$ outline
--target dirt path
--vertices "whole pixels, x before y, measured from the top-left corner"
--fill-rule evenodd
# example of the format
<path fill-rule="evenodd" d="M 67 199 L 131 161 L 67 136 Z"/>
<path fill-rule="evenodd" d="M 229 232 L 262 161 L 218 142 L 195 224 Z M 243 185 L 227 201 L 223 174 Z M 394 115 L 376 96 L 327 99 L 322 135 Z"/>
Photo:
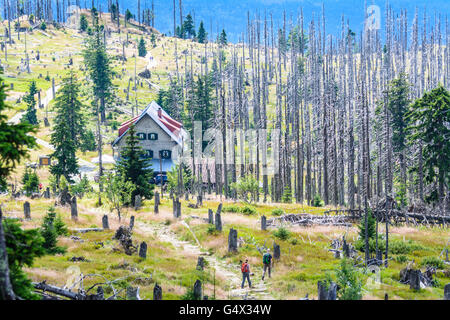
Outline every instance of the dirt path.
<path fill-rule="evenodd" d="M 137 229 L 144 233 L 156 234 L 161 241 L 171 243 L 178 251 L 182 251 L 187 254 L 203 256 L 210 266 L 214 268 L 217 274 L 220 274 L 226 281 L 230 289 L 228 294 L 230 299 L 265 300 L 275 300 L 268 291 L 266 285 L 261 279 L 261 272 L 257 269 L 254 275 L 251 279 L 253 285 L 252 289 L 248 289 L 248 285 L 246 282 L 246 288 L 240 289 L 242 276 L 238 267 L 232 268 L 234 267 L 225 261 L 220 261 L 214 255 L 210 255 L 202 248 L 195 235 L 186 223 L 183 220 L 182 224 L 191 231 L 198 244 L 193 244 L 189 242 L 180 240 L 178 236 L 165 225 L 162 223 L 156 224 L 150 224 L 140 221 L 139 220 L 136 224 Z"/>

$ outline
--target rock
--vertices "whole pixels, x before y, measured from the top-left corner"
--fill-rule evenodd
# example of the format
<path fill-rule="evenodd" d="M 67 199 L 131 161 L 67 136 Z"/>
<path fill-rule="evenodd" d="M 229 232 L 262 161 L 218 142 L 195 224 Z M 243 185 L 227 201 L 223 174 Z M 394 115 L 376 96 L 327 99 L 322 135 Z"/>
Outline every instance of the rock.
<path fill-rule="evenodd" d="M 162 300 L 162 289 L 156 282 L 154 287 L 153 294 L 153 300 Z"/>
<path fill-rule="evenodd" d="M 229 232 L 228 243 L 228 252 L 237 252 L 238 245 L 237 240 L 237 230 L 231 228 Z"/>
<path fill-rule="evenodd" d="M 195 301 L 196 300 L 201 300 L 202 294 L 202 284 L 200 280 L 197 280 L 194 285 L 193 292 Z"/>
<path fill-rule="evenodd" d="M 83 256 L 77 257 L 73 256 L 75 257 L 70 258 L 69 261 L 76 262 L 88 262 L 88 260 L 84 257 Z"/>
<path fill-rule="evenodd" d="M 143 78 L 146 79 L 150 79 L 151 77 L 151 72 L 147 69 L 145 69 L 145 70 L 139 73 L 138 75 Z"/>
<path fill-rule="evenodd" d="M 147 250 L 147 246 L 146 242 L 142 242 L 140 245 L 139 250 L 139 257 L 142 257 L 140 258 L 146 259 Z"/>
<path fill-rule="evenodd" d="M 102 218 L 102 223 L 103 229 L 109 229 L 109 225 L 108 216 L 106 215 L 105 214 Z"/>
<path fill-rule="evenodd" d="M 31 220 L 31 214 L 30 203 L 27 201 L 26 201 L 23 206 L 24 210 L 24 216 L 26 220 Z"/>

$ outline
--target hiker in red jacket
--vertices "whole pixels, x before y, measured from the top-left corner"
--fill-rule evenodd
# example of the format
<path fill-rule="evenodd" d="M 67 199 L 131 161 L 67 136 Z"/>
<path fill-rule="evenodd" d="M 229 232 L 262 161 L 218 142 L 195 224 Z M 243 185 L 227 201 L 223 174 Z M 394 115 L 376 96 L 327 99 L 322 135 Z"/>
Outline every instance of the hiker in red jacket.
<path fill-rule="evenodd" d="M 247 279 L 249 284 L 249 288 L 251 288 L 250 272 L 250 268 L 248 263 L 248 259 L 247 258 L 243 264 L 242 263 L 241 270 L 243 275 L 243 279 L 241 287 L 243 289 L 245 284 L 245 280 Z"/>

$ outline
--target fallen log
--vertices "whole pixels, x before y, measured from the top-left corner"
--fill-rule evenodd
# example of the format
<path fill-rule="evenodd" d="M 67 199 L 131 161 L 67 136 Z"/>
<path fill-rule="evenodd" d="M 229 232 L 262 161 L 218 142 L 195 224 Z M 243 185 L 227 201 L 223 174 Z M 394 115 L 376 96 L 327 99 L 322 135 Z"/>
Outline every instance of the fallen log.
<path fill-rule="evenodd" d="M 105 230 L 101 228 L 83 228 L 81 229 L 74 229 L 75 232 L 83 233 L 94 232 L 101 232 Z"/>
<path fill-rule="evenodd" d="M 83 297 L 85 297 L 85 295 L 69 291 L 55 286 L 49 285 L 44 281 L 45 282 L 36 283 L 34 282 L 32 283 L 35 289 L 44 291 L 45 294 L 45 292 L 49 292 L 55 294 L 74 300 L 83 300 Z"/>

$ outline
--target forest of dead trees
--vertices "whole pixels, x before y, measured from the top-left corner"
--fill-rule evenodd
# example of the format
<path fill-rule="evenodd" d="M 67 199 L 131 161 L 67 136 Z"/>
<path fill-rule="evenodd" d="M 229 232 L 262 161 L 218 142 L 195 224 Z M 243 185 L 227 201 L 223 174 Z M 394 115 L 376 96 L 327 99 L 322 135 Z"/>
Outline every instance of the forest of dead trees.
<path fill-rule="evenodd" d="M 283 15 L 281 26 L 275 26 L 273 17 L 266 13 L 252 17 L 248 13 L 248 28 L 242 34 L 238 45 L 232 46 L 228 57 L 222 42 L 217 39 L 218 45 L 206 44 L 201 65 L 193 67 L 192 52 L 175 53 L 176 79 L 172 78 L 165 107 L 175 116 L 192 126 L 193 121 L 202 121 L 202 130 L 210 128 L 220 131 L 215 158 L 216 192 L 229 198 L 236 198 L 236 193 L 230 185 L 251 174 L 263 188 L 256 191 L 256 200 L 280 202 L 293 197 L 297 203 L 310 203 L 318 194 L 325 204 L 360 209 L 395 200 L 399 207 L 417 209 L 434 196 L 439 213 L 449 212 L 447 144 L 437 156 L 447 164 L 432 166 L 433 175 L 428 175 L 431 166 L 425 167 L 424 153 L 424 141 L 410 139 L 409 130 L 414 124 L 407 116 L 411 104 L 428 92 L 441 86 L 446 94 L 442 116 L 448 119 L 449 102 L 448 98 L 450 53 L 448 47 L 450 33 L 447 18 L 435 13 L 432 17 L 416 8 L 412 26 L 408 24 L 407 11 L 393 12 L 388 4 L 385 10 L 385 30 L 371 29 L 366 21 L 364 31 L 358 34 L 352 31 L 346 18 L 342 17 L 341 33 L 336 37 L 327 33 L 325 12 L 306 22 L 302 12 L 298 17 Z M 204 173 L 201 162 L 192 163 L 194 176 Z M 270 160 L 280 169 L 272 175 L 268 174 L 267 166 Z M 179 73 L 179 65 L 184 58 L 185 74 Z M 448 123 L 441 133 L 448 142 Z M 269 149 L 275 159 L 268 159 L 265 151 Z M 213 64 L 209 66 L 207 57 L 213 56 Z M 264 134 L 245 134 L 253 130 Z M 206 180 L 198 175 L 197 181 Z"/>
<path fill-rule="evenodd" d="M 409 139 L 406 116 L 410 104 L 441 85 L 448 90 L 450 75 L 449 27 L 447 17 L 417 9 L 414 13 L 396 12 L 387 4 L 384 14 L 384 29 L 371 28 L 366 18 L 364 30 L 357 34 L 350 29 L 348 20 L 343 16 L 339 36 L 333 36 L 327 28 L 325 11 L 306 20 L 301 10 L 298 16 L 287 13 L 277 19 L 267 12 L 247 15 L 247 26 L 236 45 L 229 45 L 221 38 L 204 44 L 204 50 L 194 52 L 202 57 L 201 62 L 193 62 L 194 49 L 180 51 L 175 37 L 175 72 L 169 74 L 170 82 L 163 105 L 173 117 L 182 121 L 193 137 L 193 122 L 202 121 L 202 134 L 208 129 L 217 129 L 221 147 L 215 154 L 215 192 L 228 198 L 237 198 L 236 191 L 229 186 L 250 175 L 263 187 L 255 192 L 255 200 L 279 202 L 292 198 L 298 203 L 310 202 L 318 195 L 325 204 L 355 209 L 394 199 L 405 207 L 423 204 L 433 193 L 439 212 L 447 212 L 450 201 L 449 192 L 448 154 L 443 156 L 446 166 L 435 165 L 436 174 L 426 176 L 423 142 Z M 91 5 L 81 1 L 50 0 L 20 1 L 3 0 L 3 15 L 11 21 L 23 14 L 58 23 L 66 20 L 66 8 L 72 5 Z M 154 5 L 149 9 L 138 3 L 137 22 L 154 25 Z M 118 1 L 92 2 L 92 6 L 97 5 L 101 14 L 103 5 L 115 16 L 121 11 Z M 197 182 L 204 181 L 202 161 L 191 164 Z M 174 31 L 177 25 L 176 3 L 173 1 Z M 182 1 L 179 5 L 179 23 L 183 24 Z M 271 175 L 268 170 L 269 162 L 278 169 Z M 194 192 L 204 193 L 198 182 Z M 414 17 L 412 25 L 407 24 L 412 13 Z M 193 149 L 194 157 L 203 151 Z"/>

